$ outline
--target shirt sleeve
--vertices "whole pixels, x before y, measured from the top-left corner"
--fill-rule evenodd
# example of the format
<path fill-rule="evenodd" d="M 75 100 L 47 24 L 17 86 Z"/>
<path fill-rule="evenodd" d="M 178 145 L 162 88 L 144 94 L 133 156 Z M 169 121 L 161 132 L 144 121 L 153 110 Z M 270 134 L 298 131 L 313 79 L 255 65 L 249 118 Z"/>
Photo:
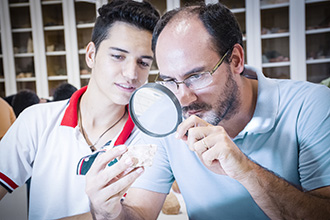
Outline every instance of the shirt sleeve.
<path fill-rule="evenodd" d="M 302 106 L 298 118 L 297 132 L 300 152 L 299 153 L 299 169 L 302 186 L 307 191 L 330 185 L 330 90 L 324 86 L 313 87 Z"/>
<path fill-rule="evenodd" d="M 3 138 L 0 143 L 0 182 L 10 193 L 18 187 L 22 185 L 30 178 L 32 170 L 32 166 L 36 150 L 36 133 L 37 133 L 35 123 L 33 123 L 33 120 L 38 120 L 32 115 L 39 115 L 37 114 L 31 114 L 32 110 L 28 111 L 23 111 L 20 116 L 13 124 L 7 132 Z"/>

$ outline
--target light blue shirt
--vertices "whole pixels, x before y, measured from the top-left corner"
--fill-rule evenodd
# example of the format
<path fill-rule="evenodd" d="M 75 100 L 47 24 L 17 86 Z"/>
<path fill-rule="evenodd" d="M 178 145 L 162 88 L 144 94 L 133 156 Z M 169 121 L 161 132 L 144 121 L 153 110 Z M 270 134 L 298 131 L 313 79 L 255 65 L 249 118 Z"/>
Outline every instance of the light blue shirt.
<path fill-rule="evenodd" d="M 267 78 L 259 71 L 247 66 L 245 72 L 249 75 L 255 75 L 258 79 L 258 96 L 256 108 L 252 119 L 234 140 L 235 144 L 251 159 L 277 175 L 285 179 L 293 185 L 307 191 L 330 185 L 330 91 L 327 87 L 306 82 L 287 80 L 271 79 Z M 142 134 L 134 141 L 139 142 L 154 143 L 158 145 L 158 150 L 152 167 L 146 169 L 145 173 L 132 186 L 162 193 L 168 193 L 171 187 L 172 182 L 176 179 L 186 204 L 188 215 L 192 219 L 269 219 L 254 201 L 248 191 L 237 181 L 227 176 L 217 175 L 205 168 L 194 152 L 190 151 L 185 143 L 171 135 L 165 138 L 152 138 Z"/>

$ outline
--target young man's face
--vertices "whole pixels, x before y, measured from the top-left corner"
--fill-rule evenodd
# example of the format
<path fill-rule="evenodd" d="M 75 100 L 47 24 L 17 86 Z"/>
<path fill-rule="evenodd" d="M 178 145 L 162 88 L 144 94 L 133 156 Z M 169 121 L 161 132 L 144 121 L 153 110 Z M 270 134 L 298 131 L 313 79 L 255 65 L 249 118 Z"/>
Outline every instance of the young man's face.
<path fill-rule="evenodd" d="M 123 22 L 115 22 L 111 28 L 106 39 L 102 41 L 98 49 L 97 53 L 95 53 L 95 46 L 92 42 L 87 48 L 86 61 L 89 67 L 92 68 L 91 80 L 89 87 L 96 88 L 100 96 L 105 96 L 107 100 L 114 103 L 123 105 L 127 104 L 131 95 L 134 91 L 136 89 L 146 82 L 153 59 L 153 53 L 151 49 L 151 42 L 152 34 L 146 30 L 142 30 Z"/>
<path fill-rule="evenodd" d="M 156 47 L 156 56 L 157 62 L 162 78 L 173 79 L 176 81 L 183 81 L 188 77 L 199 72 L 210 71 L 220 59 L 219 54 L 212 48 L 212 44 L 210 40 L 210 36 L 200 20 L 198 18 L 186 20 L 174 21 L 164 28 L 159 37 Z M 196 90 L 191 89 L 181 83 L 176 93 L 175 93 L 181 104 L 183 112 L 185 119 L 191 115 L 196 115 L 214 125 L 218 125 L 224 118 L 229 119 L 234 112 L 238 109 L 239 99 L 237 84 L 230 72 L 229 65 L 223 62 L 212 76 L 212 82 L 206 87 Z"/>

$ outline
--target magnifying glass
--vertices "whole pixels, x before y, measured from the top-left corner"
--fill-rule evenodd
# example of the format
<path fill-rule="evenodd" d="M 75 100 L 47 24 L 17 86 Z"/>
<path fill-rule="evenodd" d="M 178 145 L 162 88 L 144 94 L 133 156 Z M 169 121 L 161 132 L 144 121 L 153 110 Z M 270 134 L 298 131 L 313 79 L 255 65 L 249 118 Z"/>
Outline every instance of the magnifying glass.
<path fill-rule="evenodd" d="M 162 85 L 154 83 L 148 83 L 138 89 L 131 95 L 129 103 L 129 109 L 131 117 L 135 125 L 143 132 L 148 135 L 155 137 L 164 137 L 176 131 L 177 127 L 182 121 L 182 112 L 180 104 L 176 97 L 169 89 Z M 95 153 L 82 158 L 78 164 L 77 174 L 81 175 L 85 175 L 90 168 L 97 155 L 103 151 L 99 151 Z M 109 163 L 108 167 L 114 164 L 119 160 L 115 159 Z"/>
<path fill-rule="evenodd" d="M 148 135 L 155 137 L 163 137 L 168 135 L 176 131 L 177 127 L 182 121 L 182 113 L 180 104 L 173 92 L 164 86 L 156 83 L 147 83 L 135 91 L 131 96 L 129 103 L 129 109 L 131 117 L 135 125 L 143 132 Z"/>

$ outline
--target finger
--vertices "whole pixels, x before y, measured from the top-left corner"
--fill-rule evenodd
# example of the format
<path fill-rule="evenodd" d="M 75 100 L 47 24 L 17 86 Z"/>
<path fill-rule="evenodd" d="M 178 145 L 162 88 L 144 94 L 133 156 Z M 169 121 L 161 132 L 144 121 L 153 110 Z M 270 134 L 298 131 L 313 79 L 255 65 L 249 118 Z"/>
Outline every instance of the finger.
<path fill-rule="evenodd" d="M 115 182 L 122 177 L 124 172 L 128 173 L 131 169 L 132 170 L 133 163 L 132 158 L 126 156 L 124 160 L 120 160 L 117 163 L 110 167 L 108 166 L 104 169 L 101 172 L 99 176 L 99 181 L 104 184 L 102 184 L 101 187 L 111 184 Z"/>
<path fill-rule="evenodd" d="M 106 150 L 104 153 L 100 153 L 95 160 L 90 170 L 89 169 L 89 173 L 97 173 L 104 169 L 108 164 L 108 163 L 112 161 L 116 158 L 121 156 L 123 153 L 127 151 L 127 146 L 123 145 L 122 145 Z"/>
<path fill-rule="evenodd" d="M 117 199 L 121 199 L 122 197 L 127 191 L 137 178 L 143 173 L 144 169 L 143 167 L 138 167 L 140 168 L 136 168 L 132 171 L 118 180 L 118 181 L 104 188 L 103 193 L 106 195 L 108 195 L 108 200 L 112 199 L 113 198 Z"/>
<path fill-rule="evenodd" d="M 188 131 L 188 137 L 190 134 L 190 129 L 196 127 L 204 126 L 208 126 L 209 125 L 208 123 L 197 116 L 196 115 L 192 115 L 181 123 L 178 127 L 176 132 L 176 136 L 178 139 L 182 139 L 186 138 L 186 135 Z"/>
<path fill-rule="evenodd" d="M 206 142 L 206 138 L 204 138 L 194 143 L 193 146 L 194 150 L 192 151 L 195 151 L 198 155 L 202 155 L 205 151 L 209 150 L 210 147 L 208 146 Z"/>
<path fill-rule="evenodd" d="M 205 144 L 204 144 L 206 140 L 205 140 L 212 131 L 212 127 L 210 126 L 206 127 L 199 127 L 191 128 L 189 131 L 189 135 L 187 140 L 187 144 L 188 144 L 190 150 L 198 152 L 203 152 L 204 147 L 205 149 Z M 212 145 L 207 144 L 206 146 L 210 147 Z M 204 139 L 204 143 L 200 141 Z"/>
<path fill-rule="evenodd" d="M 209 135 L 204 141 L 206 145 L 207 145 L 209 149 L 202 154 L 202 158 L 205 164 L 209 166 L 211 166 L 215 161 L 219 161 L 219 162 L 223 159 L 227 157 L 228 153 L 226 153 L 230 151 L 230 145 L 229 147 L 231 141 L 229 137 L 224 132 L 223 134 L 224 129 L 220 128 L 221 135 Z"/>
<path fill-rule="evenodd" d="M 210 149 L 206 151 L 201 154 L 201 157 L 206 166 L 213 166 L 211 165 L 215 162 L 218 162 L 219 161 L 220 153 L 219 149 L 213 148 L 214 149 Z"/>

